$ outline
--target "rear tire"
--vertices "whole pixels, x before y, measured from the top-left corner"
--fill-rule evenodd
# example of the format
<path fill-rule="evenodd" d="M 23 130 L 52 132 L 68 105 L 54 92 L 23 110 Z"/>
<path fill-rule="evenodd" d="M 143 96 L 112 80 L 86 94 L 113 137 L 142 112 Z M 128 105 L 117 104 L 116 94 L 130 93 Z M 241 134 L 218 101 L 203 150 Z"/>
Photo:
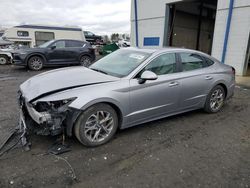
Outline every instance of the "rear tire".
<path fill-rule="evenodd" d="M 215 113 L 219 111 L 220 111 L 224 104 L 225 100 L 225 91 L 223 87 L 219 85 L 217 85 L 212 89 L 207 97 L 206 102 L 204 108 L 205 111 L 209 113 Z"/>
<path fill-rule="evenodd" d="M 31 70 L 38 71 L 42 69 L 43 68 L 44 60 L 42 57 L 38 56 L 33 56 L 29 58 L 28 63 L 28 68 Z"/>
<path fill-rule="evenodd" d="M 8 62 L 8 56 L 4 55 L 0 55 L 0 64 L 2 65 L 6 65 Z"/>
<path fill-rule="evenodd" d="M 101 104 L 97 104 L 90 107 L 82 113 L 81 114 L 78 118 L 74 127 L 74 131 L 75 135 L 80 142 L 84 145 L 89 147 L 93 147 L 101 145 L 106 143 L 113 137 L 117 130 L 118 126 L 118 117 L 116 112 L 110 105 L 99 103 Z"/>
<path fill-rule="evenodd" d="M 85 67 L 89 67 L 92 63 L 92 61 L 90 57 L 85 55 L 81 56 L 80 60 L 80 64 Z"/>

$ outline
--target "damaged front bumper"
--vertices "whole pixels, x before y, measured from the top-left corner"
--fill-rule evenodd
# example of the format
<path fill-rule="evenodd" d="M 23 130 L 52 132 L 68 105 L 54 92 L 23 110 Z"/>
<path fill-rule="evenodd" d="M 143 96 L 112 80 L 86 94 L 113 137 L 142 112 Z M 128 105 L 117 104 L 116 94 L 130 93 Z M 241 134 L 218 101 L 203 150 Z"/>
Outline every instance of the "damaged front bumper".
<path fill-rule="evenodd" d="M 30 103 L 25 100 L 25 99 L 20 92 L 19 94 L 19 98 L 18 98 L 20 109 L 20 129 L 25 132 L 34 132 L 35 134 L 42 135 L 52 135 L 52 136 L 56 135 L 61 134 L 66 126 L 64 124 L 65 119 L 71 114 L 71 109 L 68 108 L 68 106 L 74 99 L 74 98 L 63 100 L 50 102 L 46 102 L 42 101 Z"/>

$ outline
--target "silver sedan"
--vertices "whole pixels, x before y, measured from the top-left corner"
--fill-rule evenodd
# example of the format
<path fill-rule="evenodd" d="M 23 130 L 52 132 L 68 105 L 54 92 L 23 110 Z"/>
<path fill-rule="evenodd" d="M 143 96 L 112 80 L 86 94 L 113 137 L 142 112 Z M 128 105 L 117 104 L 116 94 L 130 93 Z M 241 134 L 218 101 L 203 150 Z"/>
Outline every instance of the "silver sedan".
<path fill-rule="evenodd" d="M 233 96 L 235 84 L 235 70 L 230 66 L 221 63 L 213 57 L 198 51 L 176 48 L 152 49 L 125 48 L 117 51 L 99 60 L 88 68 L 82 67 L 66 68 L 54 70 L 40 74 L 29 79 L 20 86 L 19 96 L 20 112 L 20 124 L 24 131 L 30 128 L 37 134 L 48 135 L 56 135 L 64 133 L 68 136 L 75 135 L 80 142 L 87 146 L 97 146 L 105 143 L 110 140 L 118 129 L 122 129 L 154 120 L 189 111 L 202 108 L 209 113 L 216 113 L 221 109 L 225 101 Z"/>

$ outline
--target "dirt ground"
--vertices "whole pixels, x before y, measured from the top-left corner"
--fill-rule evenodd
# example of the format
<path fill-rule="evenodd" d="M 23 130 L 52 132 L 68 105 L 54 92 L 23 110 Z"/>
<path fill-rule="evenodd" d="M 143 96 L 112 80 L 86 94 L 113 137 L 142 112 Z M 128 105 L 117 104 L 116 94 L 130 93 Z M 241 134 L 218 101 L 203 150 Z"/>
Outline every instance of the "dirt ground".
<path fill-rule="evenodd" d="M 0 157 L 0 187 L 82 187 L 165 187 L 230 187 L 234 188 L 239 187 L 245 188 L 250 187 L 250 88 L 237 87 L 233 98 L 224 107 L 222 111 L 216 114 L 207 114 L 200 110 L 148 123 L 124 130 L 118 132 L 113 140 L 107 144 L 96 148 L 87 148 L 83 146 L 74 138 L 67 139 L 73 151 L 57 156 L 47 154 L 47 150 L 55 141 L 54 137 L 32 136 L 32 149 L 27 152 L 20 147 L 16 147 Z M 6 129 L 16 127 L 18 120 L 18 109 L 16 101 L 16 94 L 19 84 L 39 72 L 29 72 L 25 68 L 8 66 L 0 66 L 0 128 L 5 131 L 0 131 L 0 138 L 3 138 Z"/>

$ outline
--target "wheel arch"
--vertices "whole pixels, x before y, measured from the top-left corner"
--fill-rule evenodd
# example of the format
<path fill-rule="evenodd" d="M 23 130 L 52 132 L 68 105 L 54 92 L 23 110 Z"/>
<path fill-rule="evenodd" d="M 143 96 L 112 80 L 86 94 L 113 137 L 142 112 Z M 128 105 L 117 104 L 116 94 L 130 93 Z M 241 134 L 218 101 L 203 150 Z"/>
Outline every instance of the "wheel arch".
<path fill-rule="evenodd" d="M 42 58 L 43 58 L 45 64 L 47 61 L 47 60 L 44 54 L 38 52 L 36 53 L 32 53 L 27 56 L 25 60 L 26 65 L 28 65 L 28 62 L 30 58 L 34 56 L 38 56 Z"/>
<path fill-rule="evenodd" d="M 225 93 L 225 98 L 227 98 L 228 90 L 227 86 L 223 83 L 218 83 L 216 86 L 218 85 L 222 87 L 224 89 Z"/>
<path fill-rule="evenodd" d="M 123 113 L 121 109 L 117 103 L 113 101 L 107 100 L 104 100 L 100 101 L 95 101 L 90 102 L 83 106 L 80 110 L 76 111 L 71 115 L 74 116 L 69 119 L 71 120 L 67 122 L 67 126 L 66 131 L 67 129 L 67 134 L 68 136 L 72 136 L 73 130 L 76 123 L 81 113 L 87 109 L 95 105 L 100 104 L 105 104 L 109 105 L 116 111 L 118 119 L 118 128 L 120 128 L 122 124 L 123 120 Z"/>
<path fill-rule="evenodd" d="M 80 54 L 79 57 L 79 62 L 83 56 L 86 56 L 92 59 L 92 58 L 88 53 L 84 52 Z"/>

